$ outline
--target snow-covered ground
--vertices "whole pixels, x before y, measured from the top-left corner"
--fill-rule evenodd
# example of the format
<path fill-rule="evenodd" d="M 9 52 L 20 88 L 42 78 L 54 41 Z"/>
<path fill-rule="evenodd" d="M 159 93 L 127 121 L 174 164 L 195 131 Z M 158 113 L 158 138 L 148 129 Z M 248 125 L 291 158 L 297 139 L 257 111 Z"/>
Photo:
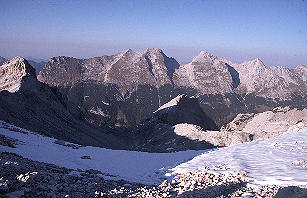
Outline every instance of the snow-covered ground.
<path fill-rule="evenodd" d="M 217 172 L 240 171 L 245 171 L 248 177 L 254 180 L 254 183 L 260 185 L 272 184 L 283 185 L 307 185 L 307 169 L 301 166 L 295 164 L 299 161 L 307 161 L 307 127 L 296 132 L 290 133 L 267 140 L 261 140 L 218 149 L 212 149 L 200 151 L 187 151 L 172 153 L 152 153 L 129 151 L 107 149 L 88 146 L 75 149 L 69 146 L 65 146 L 55 143 L 55 139 L 46 137 L 21 129 L 24 133 L 6 128 L 14 128 L 14 126 L 0 122 L 0 134 L 20 141 L 15 148 L 0 145 L 0 152 L 6 151 L 16 153 L 22 156 L 34 160 L 54 164 L 68 168 L 86 170 L 91 169 L 100 170 L 108 179 L 122 179 L 133 182 L 148 184 L 157 184 L 162 182 L 165 178 L 166 172 L 167 175 L 192 171 L 202 172 L 205 167 L 209 167 L 210 171 Z M 90 159 L 82 159 L 81 156 L 90 156 Z"/>
<path fill-rule="evenodd" d="M 169 169 L 189 160 L 206 151 L 185 151 L 173 153 L 152 153 L 118 150 L 114 150 L 88 146 L 75 149 L 71 147 L 55 144 L 56 139 L 42 136 L 11 125 L 8 126 L 20 129 L 28 134 L 18 132 L 3 128 L 3 123 L 0 121 L 0 134 L 19 140 L 23 142 L 16 145 L 16 148 L 12 148 L 0 145 L 0 152 L 6 151 L 15 153 L 27 158 L 34 160 L 53 164 L 68 168 L 86 170 L 91 169 L 100 170 L 101 172 L 112 176 L 106 178 L 113 179 L 123 179 L 131 182 L 135 182 L 147 184 L 158 184 L 165 180 L 165 174 Z M 81 159 L 82 156 L 90 156 L 91 159 Z"/>
<path fill-rule="evenodd" d="M 182 164 L 172 169 L 173 174 L 192 171 L 201 172 L 206 167 L 214 172 L 245 171 L 248 177 L 254 180 L 254 183 L 258 185 L 307 185 L 307 168 L 302 166 L 296 165 L 298 161 L 307 161 L 307 127 L 296 132 L 285 134 L 271 139 L 261 140 L 235 145 L 230 147 L 222 148 L 199 155 L 190 161 Z"/>

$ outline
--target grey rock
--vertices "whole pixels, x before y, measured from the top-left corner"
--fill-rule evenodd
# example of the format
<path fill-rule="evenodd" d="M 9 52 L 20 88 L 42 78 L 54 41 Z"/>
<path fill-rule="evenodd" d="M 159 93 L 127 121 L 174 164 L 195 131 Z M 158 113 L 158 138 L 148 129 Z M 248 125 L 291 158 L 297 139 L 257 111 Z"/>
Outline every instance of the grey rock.
<path fill-rule="evenodd" d="M 252 134 L 254 140 L 272 138 L 276 136 L 280 135 L 284 133 L 295 131 L 302 128 L 307 126 L 307 108 L 301 109 L 286 107 L 278 107 L 273 110 L 255 114 L 240 114 L 231 122 L 224 127 L 222 127 L 221 131 L 225 131 L 229 132 L 232 131 Z"/>

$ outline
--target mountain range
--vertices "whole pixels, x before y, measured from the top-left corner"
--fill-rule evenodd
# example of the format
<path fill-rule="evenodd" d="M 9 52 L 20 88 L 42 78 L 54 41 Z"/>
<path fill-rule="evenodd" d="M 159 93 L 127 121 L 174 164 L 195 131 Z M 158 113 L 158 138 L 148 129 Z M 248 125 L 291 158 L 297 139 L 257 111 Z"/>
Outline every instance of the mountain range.
<path fill-rule="evenodd" d="M 166 56 L 161 49 L 152 48 L 141 52 L 135 52 L 129 49 L 110 56 L 105 56 L 86 59 L 80 59 L 62 56 L 51 58 L 38 75 L 39 80 L 51 86 L 57 87 L 63 95 L 67 96 L 68 100 L 81 109 L 87 121 L 98 126 L 108 125 L 121 126 L 130 126 L 138 124 L 161 106 L 180 94 L 197 97 L 203 110 L 215 123 L 219 128 L 233 119 L 239 113 L 256 113 L 268 110 L 280 106 L 306 107 L 306 86 L 307 67 L 302 65 L 292 69 L 281 67 L 268 67 L 259 59 L 248 61 L 238 64 L 202 51 L 188 64 L 181 64 L 173 58 Z"/>
<path fill-rule="evenodd" d="M 78 59 L 64 56 L 51 58 L 37 76 L 36 71 L 27 60 L 21 57 L 16 57 L 3 63 L 0 69 L 0 120 L 49 136 L 83 145 L 89 145 L 117 149 L 123 149 L 153 152 L 166 152 L 190 149 L 204 149 L 219 146 L 225 146 L 251 140 L 256 137 L 265 136 L 259 131 L 260 135 L 250 135 L 250 129 L 240 132 L 240 128 L 233 129 L 234 124 L 246 117 L 252 120 L 254 114 L 274 109 L 279 106 L 286 106 L 291 109 L 299 108 L 292 113 L 298 117 L 292 124 L 296 124 L 302 116 L 299 112 L 306 107 L 306 66 L 301 66 L 291 69 L 280 67 L 266 67 L 261 60 L 257 59 L 240 64 L 236 64 L 203 51 L 188 64 L 181 64 L 173 58 L 168 57 L 159 49 L 148 49 L 143 52 L 135 52 L 127 50 L 111 56 L 105 56 L 86 59 Z M 284 125 L 289 126 L 287 121 Z M 218 131 L 222 126 L 222 131 Z"/>
<path fill-rule="evenodd" d="M 187 123 L 196 124 L 206 129 L 216 130 L 214 122 L 202 111 L 196 98 L 190 98 L 186 96 L 180 96 L 171 101 L 173 107 L 165 106 L 152 114 L 152 117 L 146 120 L 140 125 L 133 127 L 114 127 L 105 125 L 100 127 L 92 124 L 87 121 L 78 107 L 71 102 L 56 88 L 48 85 L 37 80 L 35 69 L 30 65 L 28 61 L 21 57 L 16 57 L 3 64 L 0 68 L 0 120 L 28 129 L 47 136 L 83 145 L 88 145 L 116 149 L 135 150 L 153 152 L 167 152 L 169 147 L 174 147 L 174 150 L 196 149 L 211 148 L 215 146 L 203 141 L 195 142 L 174 133 L 173 126 L 179 123 Z M 163 141 L 152 141 L 155 139 L 161 139 L 163 133 L 169 136 L 164 136 Z M 172 140 L 176 140 L 170 144 L 160 145 Z"/>

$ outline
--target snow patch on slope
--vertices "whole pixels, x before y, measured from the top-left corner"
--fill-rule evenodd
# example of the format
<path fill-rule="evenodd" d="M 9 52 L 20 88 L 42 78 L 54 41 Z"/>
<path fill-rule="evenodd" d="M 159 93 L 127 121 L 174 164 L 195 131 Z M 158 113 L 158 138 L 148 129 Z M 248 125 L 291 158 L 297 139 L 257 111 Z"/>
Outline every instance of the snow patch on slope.
<path fill-rule="evenodd" d="M 26 158 L 37 161 L 53 164 L 72 169 L 81 169 L 83 170 L 94 169 L 113 176 L 112 179 L 123 179 L 127 181 L 148 184 L 158 184 L 165 180 L 165 174 L 169 169 L 189 160 L 205 151 L 185 151 L 173 153 L 151 153 L 120 150 L 114 150 L 88 146 L 80 147 L 75 145 L 73 146 L 62 146 L 65 145 L 72 145 L 72 144 L 62 141 L 56 144 L 57 139 L 42 136 L 26 130 L 5 123 L 0 121 L 0 134 L 18 140 L 24 143 L 16 144 L 16 148 L 12 148 L 0 145 L 0 152 L 10 152 L 18 154 Z M 9 126 L 11 127 L 5 127 L 4 125 Z M 14 130 L 10 129 L 8 128 L 14 128 Z"/>
<path fill-rule="evenodd" d="M 299 161 L 303 161 L 307 159 L 307 127 L 299 131 L 283 135 L 267 140 L 260 140 L 241 144 L 225 148 L 221 148 L 198 156 L 188 162 L 182 164 L 172 169 L 173 174 L 183 173 L 193 171 L 201 172 L 207 167 L 218 172 L 241 171 L 245 171 L 248 177 L 254 180 L 254 183 L 260 185 L 306 185 L 307 183 L 306 168 L 295 165 Z M 224 166 L 224 169 L 219 168 Z"/>

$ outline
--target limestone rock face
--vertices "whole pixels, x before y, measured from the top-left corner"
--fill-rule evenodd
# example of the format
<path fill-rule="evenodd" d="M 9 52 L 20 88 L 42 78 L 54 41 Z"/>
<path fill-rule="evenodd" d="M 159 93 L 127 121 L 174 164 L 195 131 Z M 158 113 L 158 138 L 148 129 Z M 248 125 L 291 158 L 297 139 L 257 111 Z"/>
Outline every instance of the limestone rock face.
<path fill-rule="evenodd" d="M 241 94 L 253 94 L 267 98 L 278 98 L 283 100 L 290 99 L 293 94 L 304 96 L 307 88 L 306 80 L 307 72 L 307 67 L 302 65 L 292 69 L 277 66 L 271 67 L 265 66 L 263 62 L 258 58 L 254 60 L 244 62 L 240 64 L 233 63 L 230 61 L 215 56 L 206 52 L 201 51 L 199 55 L 193 58 L 192 62 L 181 66 L 175 73 L 174 77 L 175 85 L 179 87 L 188 87 L 196 89 L 199 93 L 216 94 L 236 93 Z"/>
<path fill-rule="evenodd" d="M 23 58 L 21 57 L 16 57 L 11 60 L 4 63 L 0 68 L 0 91 L 6 90 L 10 92 L 14 92 L 18 91 L 21 86 L 22 82 L 31 79 L 36 79 L 35 69 Z"/>
<path fill-rule="evenodd" d="M 302 65 L 292 69 L 277 66 L 273 67 L 266 66 L 259 58 L 239 64 L 233 63 L 225 59 L 217 57 L 202 50 L 190 63 L 181 65 L 174 59 L 166 56 L 159 48 L 148 49 L 144 52 L 135 52 L 129 49 L 111 56 L 105 56 L 86 59 L 79 59 L 68 57 L 55 57 L 51 59 L 40 73 L 38 77 L 39 80 L 54 86 L 71 86 L 80 81 L 84 81 L 93 80 L 100 83 L 107 84 L 111 83 L 117 85 L 123 96 L 127 91 L 131 93 L 140 85 L 150 85 L 158 88 L 164 85 L 169 84 L 179 88 L 192 88 L 196 90 L 198 95 L 205 94 L 225 94 L 229 93 L 248 94 L 255 94 L 262 97 L 269 98 L 278 98 L 284 100 L 291 98 L 291 96 L 296 95 L 304 96 L 307 88 L 307 67 Z"/>
<path fill-rule="evenodd" d="M 277 66 L 275 67 L 269 67 L 265 66 L 263 62 L 259 58 L 254 60 L 245 62 L 241 64 L 235 64 L 234 67 L 238 72 L 240 77 L 240 84 L 238 88 L 238 93 L 254 93 L 260 96 L 268 98 L 275 98 L 288 99 L 294 94 L 296 94 L 304 96 L 306 92 L 307 87 L 306 82 L 307 68 L 304 66 L 300 66 L 296 68 L 292 69 Z"/>
<path fill-rule="evenodd" d="M 40 73 L 38 77 L 39 80 L 54 86 L 60 86 L 65 87 L 74 85 L 77 81 L 87 81 L 91 80 L 99 83 L 108 84 L 115 84 L 123 95 L 127 93 L 135 90 L 138 85 L 151 85 L 155 87 L 159 87 L 165 84 L 172 84 L 172 75 L 179 64 L 175 59 L 167 57 L 160 49 L 152 48 L 153 49 L 148 49 L 144 52 L 135 52 L 130 49 L 125 51 L 123 51 L 111 56 L 105 56 L 86 59 L 78 59 L 70 57 L 55 57 L 51 59 Z"/>
<path fill-rule="evenodd" d="M 199 55 L 193 58 L 192 62 L 188 64 L 182 66 L 175 72 L 174 79 L 175 85 L 179 87 L 188 87 L 196 89 L 199 93 L 206 94 L 231 93 L 235 87 L 233 85 L 233 81 L 231 73 L 229 71 L 229 65 L 216 57 L 206 52 L 201 51 Z"/>
<path fill-rule="evenodd" d="M 38 80 L 45 82 L 52 86 L 60 85 L 62 86 L 66 86 L 74 84 L 76 82 L 81 79 L 81 76 L 82 68 L 80 64 L 80 60 L 75 58 L 60 56 L 59 57 L 55 57 L 50 59 L 49 62 L 47 62 L 45 66 L 38 76 Z"/>
<path fill-rule="evenodd" d="M 288 107 L 279 107 L 270 111 L 266 111 L 262 113 L 254 114 L 240 114 L 231 122 L 221 129 L 223 131 L 236 131 L 253 134 L 253 140 L 271 138 L 280 135 L 284 133 L 294 131 L 307 126 L 307 108 L 302 109 L 298 109 L 294 108 L 292 109 Z"/>

